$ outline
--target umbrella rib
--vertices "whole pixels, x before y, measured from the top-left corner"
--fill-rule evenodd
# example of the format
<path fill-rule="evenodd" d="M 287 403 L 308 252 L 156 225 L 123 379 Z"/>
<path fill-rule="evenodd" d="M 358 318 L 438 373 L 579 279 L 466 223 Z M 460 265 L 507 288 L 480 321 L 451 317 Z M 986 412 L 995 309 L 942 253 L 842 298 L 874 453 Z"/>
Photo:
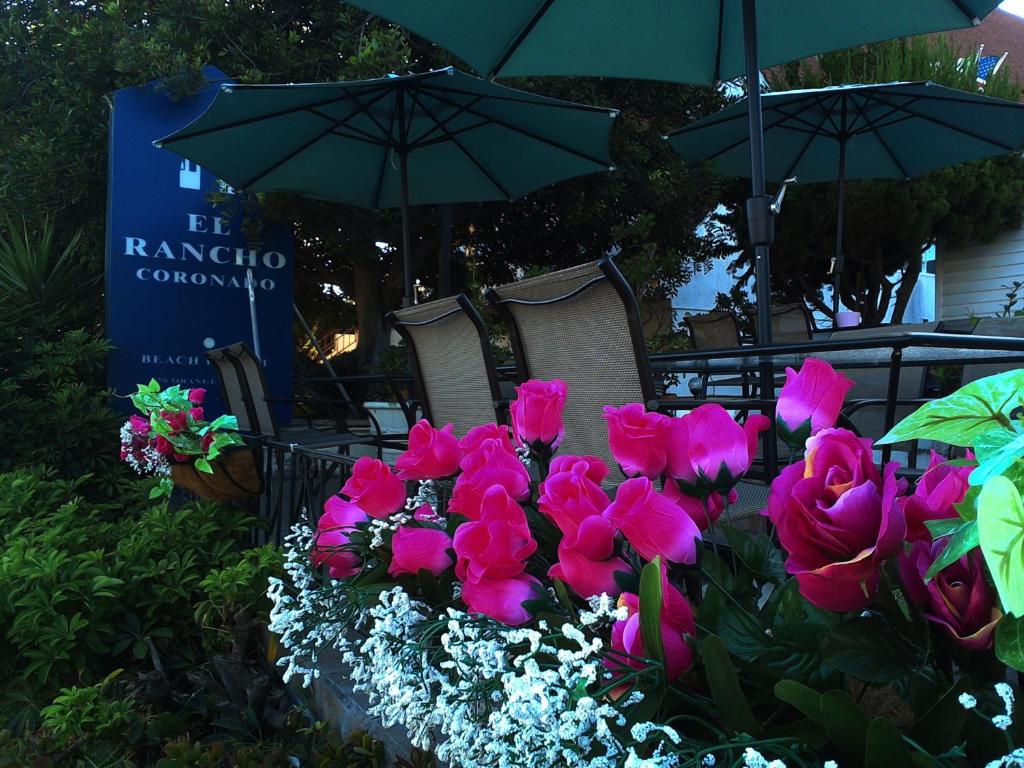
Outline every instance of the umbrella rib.
<path fill-rule="evenodd" d="M 584 104 L 579 104 L 537 94 L 530 94 L 531 98 L 520 96 L 493 94 L 482 94 L 457 87 L 451 87 L 426 83 L 419 87 L 419 91 L 440 90 L 447 93 L 456 93 L 461 95 L 474 96 L 490 100 L 501 101 L 551 108 L 559 108 L 574 111 L 605 113 L 615 112 L 614 109 Z M 514 89 L 492 83 L 491 86 L 495 88 L 503 88 L 515 93 Z"/>
<path fill-rule="evenodd" d="M 439 125 L 435 117 L 435 126 L 431 128 L 429 127 L 425 130 L 416 138 L 409 141 L 410 146 L 416 146 L 420 145 L 432 135 L 439 132 Z M 465 110 L 460 107 L 443 119 L 442 123 L 446 125 L 459 116 L 464 114 Z M 467 106 L 473 107 L 483 99 L 483 96 L 477 96 Z M 422 103 L 420 107 L 426 109 Z"/>
<path fill-rule="evenodd" d="M 713 82 L 717 82 L 720 80 L 721 66 L 721 57 L 724 29 L 724 8 L 725 0 L 719 0 L 719 8 L 716 45 L 715 58 L 715 65 Z"/>
<path fill-rule="evenodd" d="M 909 180 L 910 176 L 906 169 L 881 133 L 877 131 L 873 131 L 872 135 L 874 135 L 885 150 L 904 178 Z M 873 124 L 873 120 L 869 117 L 865 115 L 865 119 L 869 126 Z"/>
<path fill-rule="evenodd" d="M 701 159 L 702 162 L 709 162 L 749 141 L 749 133 L 745 133 L 741 138 L 717 151 L 716 152 Z M 788 118 L 787 113 L 779 112 L 782 116 L 776 123 L 764 127 L 765 132 L 775 128 L 782 124 Z M 703 127 L 711 127 L 707 125 Z"/>
<path fill-rule="evenodd" d="M 161 144 L 165 146 L 168 144 L 242 126 L 315 108 L 357 98 L 356 94 L 346 90 L 344 95 L 276 111 L 262 114 L 256 117 L 247 118 L 216 126 L 203 129 L 187 134 L 173 135 L 161 140 Z M 385 87 L 385 85 L 366 88 L 368 93 Z"/>
<path fill-rule="evenodd" d="M 483 113 L 468 107 L 465 111 L 527 137 L 558 149 L 605 168 L 609 166 L 608 162 L 593 157 L 581 151 L 542 136 L 534 132 L 516 126 L 501 119 Z M 458 107 L 458 103 L 438 93 L 431 96 L 437 100 Z"/>
<path fill-rule="evenodd" d="M 513 197 L 509 192 L 472 152 L 471 152 L 454 136 L 450 132 L 425 105 L 419 102 L 419 96 L 413 92 L 412 96 L 414 103 L 418 103 L 422 111 L 434 122 L 437 127 L 487 178 L 502 194 L 506 200 L 511 200 Z"/>
<path fill-rule="evenodd" d="M 390 144 L 382 149 L 382 158 L 378 176 L 378 180 L 374 198 L 374 208 L 379 209 L 382 195 L 384 179 L 389 155 L 392 151 Z M 396 110 L 392 109 L 387 135 L 390 137 L 394 128 L 394 124 L 396 117 Z"/>
<path fill-rule="evenodd" d="M 935 124 L 1003 149 L 1007 152 L 1015 151 L 1015 147 L 1003 143 L 999 141 L 982 135 L 964 128 L 956 126 L 940 119 L 920 112 L 907 106 L 900 107 L 900 109 L 916 117 Z M 875 93 L 870 97 L 888 106 L 896 106 L 890 104 Z"/>
<path fill-rule="evenodd" d="M 453 130 L 449 129 L 451 136 L 456 136 L 467 133 L 490 124 L 489 120 L 479 120 L 481 121 Z M 446 136 L 442 135 L 440 136 L 435 136 L 427 140 L 416 140 L 411 146 L 415 149 L 436 145 L 450 139 Z M 428 133 L 435 133 L 434 128 Z"/>
<path fill-rule="evenodd" d="M 519 31 L 504 51 L 499 59 L 488 74 L 486 79 L 493 80 L 498 76 L 501 70 L 511 57 L 519 48 L 527 37 L 553 4 L 554 0 L 544 0 L 540 8 L 536 10 L 528 21 Z"/>
<path fill-rule="evenodd" d="M 824 134 L 820 133 L 811 133 L 804 145 L 783 176 L 783 179 L 787 179 L 792 176 L 797 166 L 806 154 L 816 137 Z M 819 127 L 823 125 L 830 114 L 828 110 L 824 111 L 820 122 Z M 834 136 L 829 137 L 834 139 Z"/>
<path fill-rule="evenodd" d="M 318 117 L 335 123 L 335 132 L 342 127 L 357 134 L 361 134 L 362 139 L 371 143 L 382 144 L 382 139 L 363 129 L 346 124 L 354 117 L 366 111 L 361 107 L 348 114 L 340 123 L 337 118 L 322 112 L 314 108 L 306 110 Z M 359 140 L 360 136 L 352 135 L 345 137 Z M 366 106 L 370 107 L 377 102 L 372 102 Z"/>

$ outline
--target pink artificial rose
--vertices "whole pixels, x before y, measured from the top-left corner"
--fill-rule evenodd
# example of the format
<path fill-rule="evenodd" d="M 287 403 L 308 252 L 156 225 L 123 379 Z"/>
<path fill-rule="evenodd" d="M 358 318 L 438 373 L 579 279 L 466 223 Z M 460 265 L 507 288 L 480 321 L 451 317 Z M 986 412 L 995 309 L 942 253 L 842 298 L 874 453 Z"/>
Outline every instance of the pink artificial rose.
<path fill-rule="evenodd" d="M 622 591 L 613 575 L 617 572 L 631 573 L 630 566 L 619 557 L 614 557 L 615 529 L 605 517 L 591 516 L 583 521 L 572 533 L 564 536 L 558 546 L 558 562 L 549 569 L 548 577 L 566 582 L 580 597 L 587 598 L 605 593 L 614 597 Z"/>
<path fill-rule="evenodd" d="M 929 465 L 918 481 L 913 494 L 901 498 L 900 502 L 907 525 L 907 539 L 911 541 L 930 541 L 932 537 L 925 523 L 931 520 L 955 518 L 959 516 L 955 506 L 963 501 L 969 488 L 968 477 L 975 467 L 969 466 L 953 466 L 932 450 Z M 971 453 L 967 458 L 974 458 Z"/>
<path fill-rule="evenodd" d="M 583 474 L 596 484 L 601 484 L 607 477 L 609 473 L 608 467 L 600 457 L 588 455 L 565 455 L 554 457 L 549 466 L 549 473 L 554 474 L 573 470 L 578 466 L 582 467 Z"/>
<path fill-rule="evenodd" d="M 853 386 L 853 382 L 824 361 L 816 358 L 808 358 L 802 363 L 799 373 L 790 368 L 786 369 L 786 382 L 779 393 L 776 414 L 779 436 L 794 450 L 803 448 L 808 437 L 824 429 L 835 426 L 847 392 Z"/>
<path fill-rule="evenodd" d="M 651 478 L 659 477 L 665 469 L 668 432 L 671 422 L 670 418 L 662 414 L 647 411 L 644 405 L 639 403 L 630 403 L 619 408 L 604 406 L 604 417 L 608 425 L 608 442 L 610 450 L 625 474 L 630 477 L 642 475 Z"/>
<path fill-rule="evenodd" d="M 203 407 L 194 407 L 188 410 L 188 415 L 193 422 L 200 422 L 204 420 L 205 416 Z"/>
<path fill-rule="evenodd" d="M 902 554 L 899 561 L 900 575 L 908 597 L 912 602 L 922 607 L 925 618 L 941 626 L 956 643 L 972 650 L 987 650 L 993 646 L 995 626 L 1002 617 L 993 590 L 986 579 L 981 551 L 976 549 L 944 568 L 926 585 L 923 579 L 929 568 L 946 546 L 947 539 L 932 542 L 924 540 L 915 541 L 908 553 Z"/>
<path fill-rule="evenodd" d="M 511 439 L 510 431 L 508 426 L 494 423 L 489 423 L 471 428 L 459 442 L 459 447 L 464 456 L 478 450 L 484 440 L 498 440 L 509 453 L 515 453 L 515 447 Z"/>
<path fill-rule="evenodd" d="M 462 454 L 459 448 L 458 440 L 453 433 L 453 425 L 449 424 L 439 430 L 435 429 L 425 420 L 421 420 L 409 431 L 408 442 L 408 449 L 398 457 L 395 464 L 399 477 L 404 480 L 423 480 L 444 478 L 453 475 L 458 469 Z"/>
<path fill-rule="evenodd" d="M 702 532 L 706 530 L 717 521 L 725 508 L 726 504 L 721 495 L 715 492 L 710 493 L 705 501 L 686 493 L 672 479 L 666 479 L 664 488 L 663 495 L 682 509 L 693 521 Z M 727 499 L 729 504 L 735 503 L 739 497 L 734 488 L 728 492 Z"/>
<path fill-rule="evenodd" d="M 144 417 L 133 414 L 129 418 L 130 427 L 131 431 L 140 436 L 145 436 L 149 434 L 151 426 L 148 420 Z"/>
<path fill-rule="evenodd" d="M 655 490 L 650 480 L 644 477 L 627 480 L 618 487 L 614 501 L 602 514 L 623 533 L 626 539 L 643 558 L 651 560 L 660 555 L 669 562 L 691 564 L 696 563 L 698 547 L 701 541 L 700 530 L 688 514 L 673 502 Z"/>
<path fill-rule="evenodd" d="M 744 425 L 740 426 L 721 405 L 713 403 L 702 405 L 683 416 L 671 420 L 667 447 L 667 474 L 678 481 L 683 487 L 702 496 L 713 490 L 724 491 L 732 487 L 749 469 L 756 453 L 758 434 L 768 427 L 768 419 L 760 414 L 749 417 Z"/>
<path fill-rule="evenodd" d="M 153 442 L 154 448 L 158 453 L 166 457 L 174 456 L 175 451 L 174 446 L 166 438 L 161 435 L 156 435 Z"/>
<path fill-rule="evenodd" d="M 552 473 L 541 483 L 538 504 L 539 510 L 560 529 L 564 535 L 569 535 L 588 517 L 602 514 L 609 504 L 609 497 L 599 484 L 588 476 L 589 465 L 584 462 L 576 462 L 566 471 Z"/>
<path fill-rule="evenodd" d="M 406 499 L 405 483 L 398 477 L 393 474 L 387 464 L 375 458 L 365 456 L 358 459 L 352 469 L 352 473 L 340 491 L 361 506 L 363 510 L 372 517 L 384 520 L 404 506 Z"/>
<path fill-rule="evenodd" d="M 565 432 L 562 414 L 564 409 L 568 386 L 563 380 L 543 381 L 532 379 L 516 387 L 517 396 L 510 404 L 510 410 L 513 432 L 518 443 L 524 446 L 557 448 L 564 437 Z"/>
<path fill-rule="evenodd" d="M 487 578 L 472 582 L 465 582 L 462 587 L 461 597 L 469 612 L 486 615 L 507 625 L 514 626 L 522 625 L 532 618 L 532 614 L 523 606 L 524 602 L 544 597 L 544 591 L 540 582 L 533 575 L 521 574 L 514 577 L 497 579 Z"/>
<path fill-rule="evenodd" d="M 213 442 L 215 438 L 215 436 L 212 432 L 208 432 L 200 438 L 200 447 L 203 451 L 207 451 Z"/>
<path fill-rule="evenodd" d="M 772 482 L 767 512 L 776 527 L 780 541 L 787 552 L 786 570 L 798 579 L 801 594 L 816 607 L 832 611 L 850 611 L 864 609 L 875 595 L 882 563 L 897 552 L 906 534 L 906 523 L 896 500 L 904 485 L 896 479 L 897 463 L 887 464 L 881 475 L 873 460 L 872 442 L 843 429 L 826 429 L 808 439 L 805 459 L 788 467 Z"/>
<path fill-rule="evenodd" d="M 205 388 L 194 388 L 189 390 L 188 395 L 188 400 L 194 405 L 203 405 L 207 391 Z"/>
<path fill-rule="evenodd" d="M 437 515 L 433 507 L 428 503 L 424 503 L 415 510 L 413 514 L 413 520 L 417 522 L 439 522 L 442 518 L 438 515 Z"/>
<path fill-rule="evenodd" d="M 460 514 L 472 520 L 478 519 L 484 494 L 492 486 L 499 485 L 513 498 L 520 502 L 530 497 L 530 479 L 529 472 L 514 452 L 510 452 L 500 439 L 484 439 L 476 450 L 466 455 L 460 465 L 462 472 L 456 480 L 448 508 L 449 513 Z"/>
<path fill-rule="evenodd" d="M 668 582 L 663 568 L 662 577 L 663 596 L 660 623 L 667 678 L 669 682 L 675 682 L 693 663 L 693 655 L 685 639 L 685 635 L 696 636 L 696 627 L 692 609 L 684 596 Z M 613 623 L 611 635 L 611 650 L 606 665 L 613 669 L 626 666 L 641 670 L 644 666 L 640 659 L 616 655 L 615 651 L 634 657 L 650 657 L 649 652 L 645 649 L 640 622 L 640 608 L 638 595 L 631 593 L 621 593 L 618 606 L 627 608 L 627 619 Z"/>
<path fill-rule="evenodd" d="M 311 557 L 313 567 L 327 566 L 330 578 L 341 579 L 355 574 L 360 571 L 362 563 L 360 557 L 355 553 L 341 548 L 349 543 L 349 537 L 356 529 L 356 524 L 368 521 L 370 517 L 356 504 L 332 495 L 324 505 L 324 512 L 317 524 L 317 531 Z"/>
<path fill-rule="evenodd" d="M 187 430 L 189 425 L 186 412 L 173 412 L 161 411 L 160 415 L 168 425 L 172 434 L 176 434 Z"/>
<path fill-rule="evenodd" d="M 455 563 L 448 551 L 452 546 L 452 539 L 445 531 L 434 528 L 422 528 L 403 525 L 394 534 L 391 541 L 392 559 L 387 572 L 393 576 L 404 574 L 417 575 L 422 568 L 439 577 Z"/>
<path fill-rule="evenodd" d="M 484 579 L 498 579 L 515 577 L 525 570 L 525 560 L 535 552 L 537 544 L 532 537 L 524 511 L 502 486 L 493 485 L 483 494 L 479 519 L 464 523 L 455 530 L 454 549 L 457 555 L 456 575 L 463 582 Z"/>

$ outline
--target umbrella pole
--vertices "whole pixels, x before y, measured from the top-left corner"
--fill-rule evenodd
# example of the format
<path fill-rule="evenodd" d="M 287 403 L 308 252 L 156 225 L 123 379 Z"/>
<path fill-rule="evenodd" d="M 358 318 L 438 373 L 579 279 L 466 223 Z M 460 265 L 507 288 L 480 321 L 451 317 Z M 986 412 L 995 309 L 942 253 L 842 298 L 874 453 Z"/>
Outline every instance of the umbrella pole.
<path fill-rule="evenodd" d="M 414 290 L 412 268 L 411 236 L 410 227 L 407 158 L 406 151 L 399 154 L 400 164 L 402 202 L 402 240 L 404 295 L 403 300 L 403 307 L 411 307 L 414 303 Z"/>
<path fill-rule="evenodd" d="M 439 297 L 447 297 L 452 294 L 451 279 L 452 253 L 451 254 L 453 207 L 450 203 L 440 206 L 439 217 L 439 225 L 440 229 L 438 254 L 439 260 L 439 265 L 438 293 Z"/>
<path fill-rule="evenodd" d="M 841 278 L 844 265 L 843 245 L 844 227 L 844 204 L 845 182 L 846 148 L 846 138 L 840 139 L 837 202 L 836 256 L 833 266 L 834 273 L 833 278 L 833 328 L 838 328 L 838 318 L 840 303 Z"/>
<path fill-rule="evenodd" d="M 755 266 L 758 344 L 770 344 L 772 340 L 771 320 L 770 249 L 774 234 L 774 224 L 771 197 L 766 194 L 765 157 L 760 86 L 760 71 L 758 66 L 756 0 L 743 0 L 743 22 L 752 189 L 751 196 L 746 203 L 750 243 L 754 250 Z M 763 445 L 765 468 L 768 477 L 773 477 L 777 469 L 776 454 L 776 432 L 774 419 L 771 419 L 769 428 L 765 434 Z M 774 400 L 774 368 L 770 359 L 765 359 L 759 365 L 759 383 L 762 399 Z"/>

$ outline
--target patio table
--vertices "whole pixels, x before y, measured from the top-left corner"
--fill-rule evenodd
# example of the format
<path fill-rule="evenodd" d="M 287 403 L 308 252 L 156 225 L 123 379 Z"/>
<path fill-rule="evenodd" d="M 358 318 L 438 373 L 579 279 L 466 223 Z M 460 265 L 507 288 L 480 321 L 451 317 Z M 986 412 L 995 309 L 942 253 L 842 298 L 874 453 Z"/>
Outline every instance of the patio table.
<path fill-rule="evenodd" d="M 659 372 L 735 376 L 759 371 L 759 366 L 768 363 L 772 368 L 797 367 L 808 357 L 822 358 L 837 369 L 864 368 L 889 369 L 886 402 L 885 431 L 894 427 L 900 371 L 905 366 L 927 366 L 931 365 L 1024 362 L 1024 339 L 1018 338 L 940 333 L 908 333 L 851 339 L 836 339 L 712 350 L 701 350 L 651 355 L 652 370 Z M 726 402 L 734 406 L 772 410 L 774 400 L 730 396 Z M 681 406 L 696 405 L 709 400 L 705 398 L 679 398 L 667 404 Z M 891 446 L 882 447 L 882 460 L 889 461 Z"/>

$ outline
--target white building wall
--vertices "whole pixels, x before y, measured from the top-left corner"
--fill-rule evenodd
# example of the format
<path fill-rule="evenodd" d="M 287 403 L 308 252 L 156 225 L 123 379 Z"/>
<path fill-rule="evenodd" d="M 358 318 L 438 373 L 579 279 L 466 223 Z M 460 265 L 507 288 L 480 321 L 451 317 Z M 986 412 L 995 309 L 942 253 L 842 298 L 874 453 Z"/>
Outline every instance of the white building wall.
<path fill-rule="evenodd" d="M 937 261 L 939 304 L 941 319 L 994 316 L 1002 311 L 1008 289 L 1003 287 L 1015 281 L 1024 281 L 1024 228 L 1002 234 L 993 242 L 959 250 L 941 249 Z"/>

